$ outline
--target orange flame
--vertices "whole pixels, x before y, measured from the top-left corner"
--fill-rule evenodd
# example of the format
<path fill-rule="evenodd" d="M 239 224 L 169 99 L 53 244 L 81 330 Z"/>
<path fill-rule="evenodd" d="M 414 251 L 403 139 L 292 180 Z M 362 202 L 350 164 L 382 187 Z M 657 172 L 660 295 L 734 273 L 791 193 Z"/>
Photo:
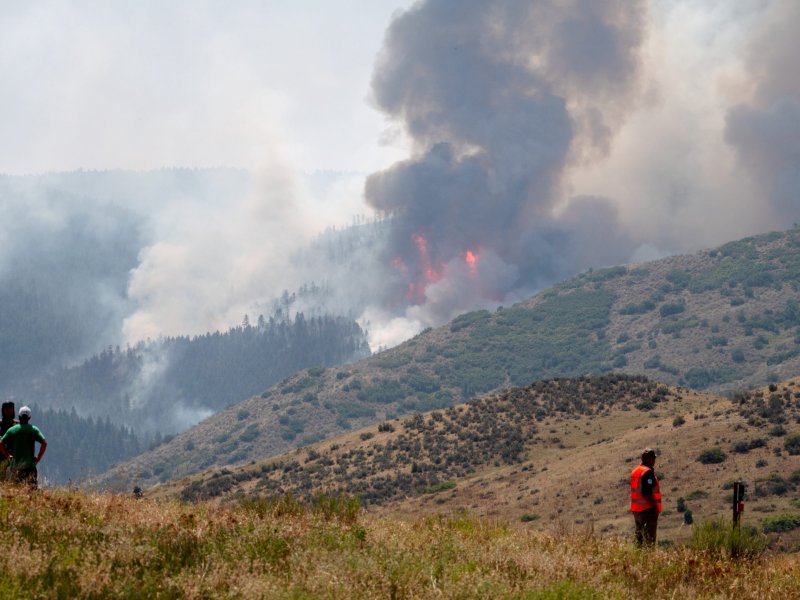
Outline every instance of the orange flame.
<path fill-rule="evenodd" d="M 428 250 L 428 242 L 422 233 L 414 233 L 412 238 L 417 248 L 421 260 L 424 277 L 426 283 L 433 283 L 440 280 L 442 278 L 441 267 L 438 271 L 433 265 Z"/>
<path fill-rule="evenodd" d="M 464 258 L 469 270 L 471 275 L 475 275 L 477 272 L 477 267 L 478 255 L 471 250 L 468 249 L 465 254 Z"/>
<path fill-rule="evenodd" d="M 418 232 L 411 236 L 418 253 L 421 270 L 422 271 L 421 278 L 417 281 L 408 282 L 406 297 L 409 300 L 416 303 L 423 303 L 426 299 L 426 290 L 427 286 L 441 280 L 444 275 L 444 265 L 435 265 L 431 259 L 428 248 L 428 240 L 422 233 Z M 400 271 L 404 276 L 408 276 L 410 271 L 408 266 L 401 257 L 396 257 L 391 261 L 391 265 Z"/>

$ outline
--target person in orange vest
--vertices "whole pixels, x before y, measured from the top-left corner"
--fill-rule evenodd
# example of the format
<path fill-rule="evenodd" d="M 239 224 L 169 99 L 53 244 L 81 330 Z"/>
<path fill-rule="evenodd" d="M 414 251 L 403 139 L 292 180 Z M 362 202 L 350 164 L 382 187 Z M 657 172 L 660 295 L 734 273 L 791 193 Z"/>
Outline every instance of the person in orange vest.
<path fill-rule="evenodd" d="M 630 477 L 631 499 L 631 508 L 635 522 L 635 534 L 637 545 L 654 545 L 656 541 L 658 518 L 662 510 L 662 502 L 659 483 L 653 468 L 656 460 L 656 454 L 654 450 L 646 447 L 641 456 L 641 464 L 633 470 Z"/>

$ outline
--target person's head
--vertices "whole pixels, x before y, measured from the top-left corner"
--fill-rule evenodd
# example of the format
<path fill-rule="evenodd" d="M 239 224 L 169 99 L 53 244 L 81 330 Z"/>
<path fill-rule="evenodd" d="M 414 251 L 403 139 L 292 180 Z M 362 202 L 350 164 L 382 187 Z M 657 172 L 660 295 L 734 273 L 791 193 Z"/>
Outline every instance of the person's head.
<path fill-rule="evenodd" d="M 655 464 L 656 454 L 654 450 L 650 448 L 646 448 L 642 453 L 641 458 L 641 462 L 645 465 L 651 467 Z"/>
<path fill-rule="evenodd" d="M 14 402 L 8 401 L 2 403 L 2 408 L 0 409 L 2 412 L 2 419 L 6 421 L 13 420 L 15 415 L 15 406 Z"/>
<path fill-rule="evenodd" d="M 27 406 L 23 406 L 19 412 L 19 419 L 21 423 L 25 424 L 30 420 L 31 416 L 31 409 Z"/>

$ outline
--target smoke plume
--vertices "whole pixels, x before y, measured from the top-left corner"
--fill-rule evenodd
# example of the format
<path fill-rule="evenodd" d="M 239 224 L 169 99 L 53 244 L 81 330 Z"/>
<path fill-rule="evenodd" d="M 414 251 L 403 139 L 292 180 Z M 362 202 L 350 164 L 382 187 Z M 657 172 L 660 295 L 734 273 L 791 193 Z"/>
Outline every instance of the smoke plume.
<path fill-rule="evenodd" d="M 793 2 L 774 2 L 769 5 L 765 15 L 748 47 L 747 64 L 754 88 L 750 99 L 734 106 L 727 113 L 725 135 L 726 140 L 735 150 L 742 166 L 752 176 L 757 190 L 769 200 L 768 207 L 774 220 L 789 223 L 800 221 L 800 78 L 798 74 L 797 59 L 800 54 L 800 37 L 796 34 L 800 22 L 800 4 Z"/>
<path fill-rule="evenodd" d="M 247 314 L 269 313 L 274 298 L 310 284 L 315 294 L 299 294 L 294 308 L 310 313 L 333 312 L 359 318 L 371 331 L 373 349 L 397 343 L 425 326 L 441 324 L 462 311 L 520 301 L 547 285 L 585 269 L 695 250 L 800 221 L 800 75 L 796 67 L 800 7 L 790 0 L 463 0 L 423 0 L 394 16 L 372 74 L 372 102 L 410 142 L 408 157 L 367 177 L 354 173 L 302 177 L 296 160 L 276 158 L 287 145 L 260 131 L 286 119 L 271 115 L 267 83 L 277 80 L 256 69 L 275 53 L 271 47 L 251 56 L 248 49 L 267 35 L 248 24 L 269 21 L 256 2 L 239 18 L 220 23 L 217 4 L 202 3 L 199 29 L 173 11 L 137 10 L 134 30 L 152 32 L 145 54 L 133 55 L 115 43 L 128 21 L 111 8 L 78 35 L 52 18 L 42 31 L 35 14 L 26 14 L 23 38 L 55 41 L 33 63 L 47 65 L 38 89 L 12 67 L 15 57 L 0 62 L 5 78 L 42 101 L 55 96 L 72 115 L 101 113 L 116 135 L 84 138 L 80 126 L 98 136 L 109 127 L 85 127 L 85 119 L 70 119 L 54 130 L 52 146 L 20 129 L 13 140 L 34 139 L 44 153 L 71 158 L 69 141 L 83 140 L 86 151 L 79 164 L 104 166 L 112 146 L 137 148 L 125 160 L 134 165 L 183 163 L 267 165 L 257 170 L 90 172 L 0 180 L 0 285 L 17 305 L 6 321 L 21 326 L 50 311 L 32 340 L 42 349 L 51 331 L 63 332 L 64 345 L 48 357 L 69 362 L 113 343 L 226 329 Z M 309 112 L 340 80 L 315 81 L 311 61 L 284 81 L 300 80 L 315 91 L 312 102 L 281 101 L 294 122 L 311 123 Z M 87 74 L 84 60 L 53 72 L 50 58 L 79 39 L 105 50 L 90 55 L 108 57 Z M 152 53 L 167 55 L 177 31 L 189 49 L 220 26 L 228 33 L 198 59 L 192 51 L 153 71 Z M 147 110 L 126 105 L 129 81 L 145 82 Z M 21 172 L 24 154 L 13 144 L 6 150 L 4 167 Z M 160 105 L 165 80 L 174 81 L 179 73 L 182 91 Z M 335 146 L 333 129 L 312 134 L 318 148 Z M 181 139 L 189 139 L 196 153 L 172 154 Z M 366 207 L 379 216 L 347 226 Z M 221 136 L 202 133 L 208 120 L 225 131 Z M 69 103 L 54 91 L 87 94 Z M 323 56 L 317 60 L 327 73 L 335 71 Z M 52 3 L 74 17 L 71 5 Z M 30 352 L 32 368 L 44 358 Z M 202 70 L 213 55 L 211 75 Z M 39 121 L 17 117 L 16 125 Z M 20 46 L 9 35 L 8 48 Z"/>
<path fill-rule="evenodd" d="M 475 305 L 499 303 L 599 261 L 618 262 L 628 257 L 634 247 L 618 225 L 613 204 L 601 197 L 577 199 L 564 211 L 556 210 L 563 195 L 564 176 L 571 166 L 606 155 L 627 109 L 636 103 L 640 81 L 640 53 L 647 17 L 644 2 L 577 0 L 566 2 L 542 1 L 471 1 L 458 3 L 430 0 L 416 5 L 391 23 L 373 78 L 374 100 L 381 109 L 403 125 L 413 144 L 413 156 L 367 178 L 365 192 L 369 205 L 393 218 L 386 263 L 392 266 L 394 283 L 388 290 L 387 304 L 402 297 L 414 307 L 408 314 L 424 324 L 433 324 Z"/>

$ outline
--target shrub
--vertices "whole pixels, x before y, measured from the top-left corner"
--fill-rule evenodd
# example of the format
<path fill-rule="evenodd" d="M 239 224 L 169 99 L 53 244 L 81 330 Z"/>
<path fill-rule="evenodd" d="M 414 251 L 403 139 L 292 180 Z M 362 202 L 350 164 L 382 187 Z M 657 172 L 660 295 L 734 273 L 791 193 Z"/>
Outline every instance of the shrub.
<path fill-rule="evenodd" d="M 244 431 L 240 436 L 239 440 L 246 443 L 254 440 L 258 437 L 260 433 L 258 424 L 252 422 Z M 296 428 L 293 427 L 292 430 L 296 433 L 298 432 Z"/>
<path fill-rule="evenodd" d="M 755 492 L 756 496 L 763 497 L 773 495 L 781 496 L 794 489 L 795 485 L 790 481 L 786 480 L 777 473 L 772 473 L 767 478 L 755 480 Z"/>
<path fill-rule="evenodd" d="M 776 437 L 780 437 L 784 436 L 787 432 L 785 428 L 779 424 L 772 427 L 769 431 L 769 435 Z"/>
<path fill-rule="evenodd" d="M 656 308 L 656 304 L 651 300 L 647 300 L 639 304 L 629 304 L 621 308 L 618 312 L 622 315 L 627 315 L 642 314 L 653 310 Z"/>
<path fill-rule="evenodd" d="M 685 308 L 685 303 L 681 302 L 676 303 L 666 303 L 661 306 L 659 310 L 662 317 L 666 317 L 684 312 Z"/>
<path fill-rule="evenodd" d="M 523 522 L 531 522 L 539 519 L 541 517 L 537 514 L 529 513 L 525 513 L 519 518 Z"/>
<path fill-rule="evenodd" d="M 683 270 L 676 269 L 669 272 L 666 276 L 667 281 L 671 283 L 677 288 L 681 289 L 686 287 L 689 283 L 691 279 L 691 275 L 687 272 Z"/>
<path fill-rule="evenodd" d="M 778 515 L 772 515 L 762 519 L 762 526 L 765 533 L 776 532 L 785 532 L 793 530 L 800 527 L 800 515 L 792 514 L 780 514 Z"/>
<path fill-rule="evenodd" d="M 648 411 L 653 409 L 657 406 L 652 400 L 646 399 L 636 404 L 636 409 L 643 411 Z"/>
<path fill-rule="evenodd" d="M 685 498 L 681 497 L 677 498 L 677 503 L 676 508 L 677 512 L 681 513 L 685 512 L 687 508 Z"/>
<path fill-rule="evenodd" d="M 680 415 L 674 418 L 672 423 L 673 427 L 678 427 L 682 426 L 686 422 L 684 417 Z"/>
<path fill-rule="evenodd" d="M 424 489 L 422 493 L 428 494 L 435 493 L 452 489 L 456 488 L 456 483 L 453 481 L 445 481 L 430 486 Z"/>
<path fill-rule="evenodd" d="M 713 447 L 705 450 L 699 454 L 696 460 L 704 464 L 716 464 L 724 462 L 727 457 L 726 453 L 719 447 Z"/>
<path fill-rule="evenodd" d="M 764 552 L 767 546 L 767 539 L 754 528 L 740 526 L 734 527 L 731 521 L 722 517 L 717 520 L 708 520 L 693 528 L 691 546 L 696 549 L 714 554 L 725 554 L 735 558 L 756 558 Z"/>
<path fill-rule="evenodd" d="M 684 524 L 690 525 L 693 524 L 693 514 L 691 510 L 690 509 L 686 509 L 683 514 L 683 518 Z"/>
<path fill-rule="evenodd" d="M 784 443 L 784 447 L 787 452 L 791 455 L 800 455 L 800 434 L 796 434 L 785 438 Z"/>
<path fill-rule="evenodd" d="M 658 369 L 661 365 L 661 356 L 657 354 L 652 357 L 648 359 L 644 362 L 644 368 L 653 369 Z"/>
<path fill-rule="evenodd" d="M 750 450 L 766 446 L 766 441 L 762 438 L 755 438 L 750 440 L 740 440 L 734 443 L 732 447 L 732 452 L 737 453 L 748 453 Z"/>

